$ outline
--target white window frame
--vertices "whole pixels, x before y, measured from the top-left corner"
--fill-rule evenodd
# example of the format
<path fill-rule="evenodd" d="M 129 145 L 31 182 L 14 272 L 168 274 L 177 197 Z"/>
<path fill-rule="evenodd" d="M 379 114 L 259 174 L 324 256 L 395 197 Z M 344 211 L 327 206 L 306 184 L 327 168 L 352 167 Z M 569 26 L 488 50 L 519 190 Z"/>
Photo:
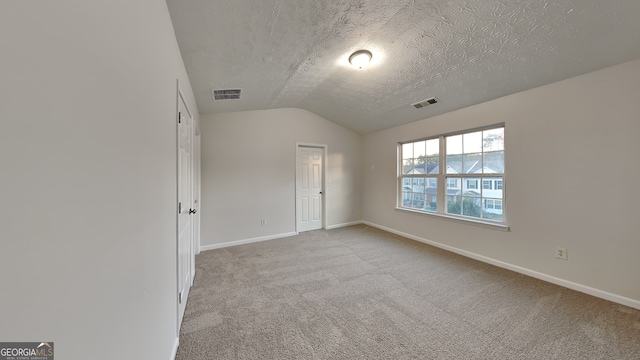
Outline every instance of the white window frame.
<path fill-rule="evenodd" d="M 398 143 L 398 189 L 396 210 L 415 212 L 427 215 L 484 227 L 508 231 L 506 203 L 506 164 L 503 173 L 474 173 L 468 174 L 462 173 L 446 174 L 446 137 L 506 127 L 503 123 L 489 126 L 465 130 L 460 132 L 450 133 Z M 437 211 L 428 211 L 402 206 L 402 190 L 403 178 L 420 177 L 425 177 L 425 174 L 403 174 L 402 145 L 433 139 L 439 139 L 439 165 L 437 174 L 430 174 L 426 177 L 437 177 Z M 457 183 L 458 178 L 462 181 L 477 180 L 477 187 L 473 190 L 502 190 L 502 199 L 491 199 L 494 210 L 502 210 L 502 221 L 455 214 L 447 213 L 447 203 L 450 196 L 447 189 L 464 188 L 464 183 Z M 502 180 L 492 180 L 491 189 L 484 187 L 485 178 L 494 178 L 501 176 Z M 451 180 L 456 180 L 456 186 L 452 188 L 448 186 Z M 504 155 L 506 163 L 507 151 L 505 143 Z M 482 208 L 485 203 L 480 203 Z M 497 187 L 500 182 L 500 188 Z"/>

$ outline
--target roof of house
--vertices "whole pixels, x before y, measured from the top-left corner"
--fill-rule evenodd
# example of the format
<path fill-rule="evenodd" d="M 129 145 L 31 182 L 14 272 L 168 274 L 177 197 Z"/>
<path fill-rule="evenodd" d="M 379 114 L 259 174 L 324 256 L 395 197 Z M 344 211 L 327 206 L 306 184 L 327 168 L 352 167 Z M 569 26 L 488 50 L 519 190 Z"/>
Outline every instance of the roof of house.
<path fill-rule="evenodd" d="M 488 161 L 482 166 L 480 161 L 475 162 L 467 169 L 463 172 L 463 161 L 452 161 L 447 163 L 447 174 L 458 174 L 462 173 L 469 174 L 489 174 L 504 173 L 504 161 Z M 435 175 L 439 174 L 439 166 L 438 162 L 433 164 L 418 164 L 404 174 L 418 174 Z"/>

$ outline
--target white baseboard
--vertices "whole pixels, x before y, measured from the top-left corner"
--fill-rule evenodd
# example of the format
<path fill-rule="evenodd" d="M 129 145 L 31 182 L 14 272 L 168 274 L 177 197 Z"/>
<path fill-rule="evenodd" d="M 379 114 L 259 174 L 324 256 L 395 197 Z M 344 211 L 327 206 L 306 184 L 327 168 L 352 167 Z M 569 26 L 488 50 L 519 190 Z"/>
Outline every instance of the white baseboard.
<path fill-rule="evenodd" d="M 353 222 L 338 224 L 331 225 L 326 227 L 327 230 L 333 229 L 350 226 L 362 224 L 364 222 L 360 221 L 355 221 Z"/>
<path fill-rule="evenodd" d="M 366 221 L 362 221 L 362 224 L 368 225 L 395 234 L 458 254 L 483 262 L 526 275 L 541 280 L 584 293 L 633 308 L 640 309 L 640 301 L 615 294 L 570 281 L 559 278 L 498 260 L 440 243 L 422 238 L 403 232 Z"/>
<path fill-rule="evenodd" d="M 179 338 L 176 338 L 173 345 L 172 354 L 170 358 L 170 360 L 175 360 L 176 356 L 177 356 L 177 352 L 179 344 Z"/>
<path fill-rule="evenodd" d="M 296 232 L 288 232 L 290 233 L 285 233 L 267 236 L 247 239 L 227 242 L 215 244 L 200 246 L 200 250 L 203 251 L 211 250 L 229 247 L 234 246 L 259 242 L 281 238 L 294 236 L 299 234 Z"/>

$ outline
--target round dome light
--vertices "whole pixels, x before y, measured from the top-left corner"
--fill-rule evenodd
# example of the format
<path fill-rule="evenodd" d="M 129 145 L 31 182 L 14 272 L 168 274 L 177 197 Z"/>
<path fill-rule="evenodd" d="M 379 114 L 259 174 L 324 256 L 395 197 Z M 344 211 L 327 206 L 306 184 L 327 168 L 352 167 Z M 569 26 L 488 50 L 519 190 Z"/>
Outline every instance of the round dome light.
<path fill-rule="evenodd" d="M 354 66 L 359 69 L 361 69 L 365 66 L 370 62 L 372 58 L 372 54 L 370 51 L 366 50 L 359 50 L 355 52 L 349 57 L 349 62 Z"/>

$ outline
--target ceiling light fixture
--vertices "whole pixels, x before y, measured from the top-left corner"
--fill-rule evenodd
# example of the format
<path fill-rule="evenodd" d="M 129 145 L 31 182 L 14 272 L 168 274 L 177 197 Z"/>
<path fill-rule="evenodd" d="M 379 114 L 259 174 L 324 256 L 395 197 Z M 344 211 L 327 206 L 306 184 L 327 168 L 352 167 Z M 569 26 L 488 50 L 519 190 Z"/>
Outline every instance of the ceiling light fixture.
<path fill-rule="evenodd" d="M 365 66 L 370 62 L 372 58 L 372 54 L 370 51 L 366 50 L 359 50 L 355 52 L 349 57 L 349 62 L 354 66 L 359 69 L 361 69 Z"/>

